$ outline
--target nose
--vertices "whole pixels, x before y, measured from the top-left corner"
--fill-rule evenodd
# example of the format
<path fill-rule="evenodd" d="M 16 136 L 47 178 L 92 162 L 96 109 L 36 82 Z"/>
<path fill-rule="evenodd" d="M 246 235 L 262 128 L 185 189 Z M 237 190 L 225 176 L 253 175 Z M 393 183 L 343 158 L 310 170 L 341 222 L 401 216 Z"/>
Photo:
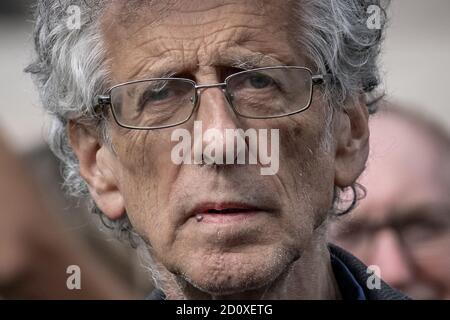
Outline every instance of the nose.
<path fill-rule="evenodd" d="M 238 154 L 243 151 L 238 148 L 247 148 L 246 145 L 239 145 L 236 140 L 236 136 L 231 136 L 231 133 L 236 133 L 236 129 L 241 128 L 238 117 L 234 112 L 226 98 L 223 86 L 205 86 L 198 89 L 199 104 L 194 117 L 195 121 L 194 130 L 201 131 L 200 139 L 197 131 L 193 133 L 195 137 L 194 146 L 194 154 L 201 150 L 203 162 L 207 164 L 213 164 L 218 165 L 235 163 Z M 200 149 L 199 145 L 203 146 Z"/>
<path fill-rule="evenodd" d="M 382 229 L 375 237 L 368 263 L 379 266 L 381 274 L 381 278 L 394 287 L 400 288 L 406 285 L 413 280 L 413 273 L 411 263 L 407 254 L 401 244 L 397 234 L 392 229 Z"/>

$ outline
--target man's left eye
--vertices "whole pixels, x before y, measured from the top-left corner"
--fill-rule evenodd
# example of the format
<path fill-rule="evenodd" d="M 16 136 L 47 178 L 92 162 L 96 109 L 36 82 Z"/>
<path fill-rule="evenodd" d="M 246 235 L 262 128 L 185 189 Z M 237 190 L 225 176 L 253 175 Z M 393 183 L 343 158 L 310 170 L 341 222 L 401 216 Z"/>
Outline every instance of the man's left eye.
<path fill-rule="evenodd" d="M 267 76 L 263 75 L 254 75 L 249 78 L 250 85 L 254 88 L 257 89 L 263 89 L 273 85 L 274 83 L 273 79 Z"/>
<path fill-rule="evenodd" d="M 159 101 L 166 99 L 169 97 L 171 92 L 166 88 L 161 88 L 163 89 L 154 90 L 150 92 L 149 93 L 147 96 L 148 100 L 150 100 L 150 102 Z"/>

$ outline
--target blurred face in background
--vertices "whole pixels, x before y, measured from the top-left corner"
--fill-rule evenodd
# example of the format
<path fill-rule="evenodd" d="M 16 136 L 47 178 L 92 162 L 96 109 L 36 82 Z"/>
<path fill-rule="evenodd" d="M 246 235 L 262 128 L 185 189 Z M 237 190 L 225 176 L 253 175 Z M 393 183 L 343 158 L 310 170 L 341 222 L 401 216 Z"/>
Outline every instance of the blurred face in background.
<path fill-rule="evenodd" d="M 401 114 L 381 112 L 371 120 L 371 153 L 366 171 L 362 176 L 360 182 L 367 190 L 367 196 L 355 211 L 335 224 L 332 229 L 331 236 L 337 243 L 353 253 L 369 265 L 376 265 L 380 268 L 381 276 L 386 282 L 416 299 L 450 299 L 450 183 L 449 178 L 450 146 L 441 139 L 435 139 L 423 125 L 403 118 Z"/>

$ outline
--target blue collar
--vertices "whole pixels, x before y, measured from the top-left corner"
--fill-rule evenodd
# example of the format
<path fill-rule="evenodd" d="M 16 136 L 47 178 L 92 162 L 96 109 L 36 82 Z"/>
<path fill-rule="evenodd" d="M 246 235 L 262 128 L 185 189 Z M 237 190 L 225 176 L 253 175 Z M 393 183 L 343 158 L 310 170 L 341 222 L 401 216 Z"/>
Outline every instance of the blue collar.
<path fill-rule="evenodd" d="M 343 300 L 368 300 L 361 285 L 357 281 L 354 276 L 347 267 L 342 260 L 332 253 L 330 253 L 331 263 L 333 270 L 334 275 L 338 285 Z"/>

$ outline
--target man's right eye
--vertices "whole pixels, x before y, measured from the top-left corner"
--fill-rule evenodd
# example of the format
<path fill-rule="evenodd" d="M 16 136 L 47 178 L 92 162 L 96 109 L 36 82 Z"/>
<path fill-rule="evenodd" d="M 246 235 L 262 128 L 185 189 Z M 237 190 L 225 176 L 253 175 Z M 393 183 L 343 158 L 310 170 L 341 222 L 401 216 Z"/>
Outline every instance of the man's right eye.
<path fill-rule="evenodd" d="M 174 90 L 170 86 L 164 85 L 166 86 L 146 88 L 146 90 L 140 95 L 139 100 L 137 105 L 138 109 L 141 109 L 158 105 L 165 104 L 171 100 L 175 94 Z"/>
<path fill-rule="evenodd" d="M 157 89 L 152 89 L 148 90 L 144 93 L 143 100 L 144 103 L 150 103 L 162 101 L 170 97 L 170 89 L 166 87 L 165 88 Z"/>
<path fill-rule="evenodd" d="M 274 85 L 274 81 L 271 77 L 261 74 L 254 74 L 250 76 L 247 79 L 249 87 L 253 89 L 264 89 Z"/>

